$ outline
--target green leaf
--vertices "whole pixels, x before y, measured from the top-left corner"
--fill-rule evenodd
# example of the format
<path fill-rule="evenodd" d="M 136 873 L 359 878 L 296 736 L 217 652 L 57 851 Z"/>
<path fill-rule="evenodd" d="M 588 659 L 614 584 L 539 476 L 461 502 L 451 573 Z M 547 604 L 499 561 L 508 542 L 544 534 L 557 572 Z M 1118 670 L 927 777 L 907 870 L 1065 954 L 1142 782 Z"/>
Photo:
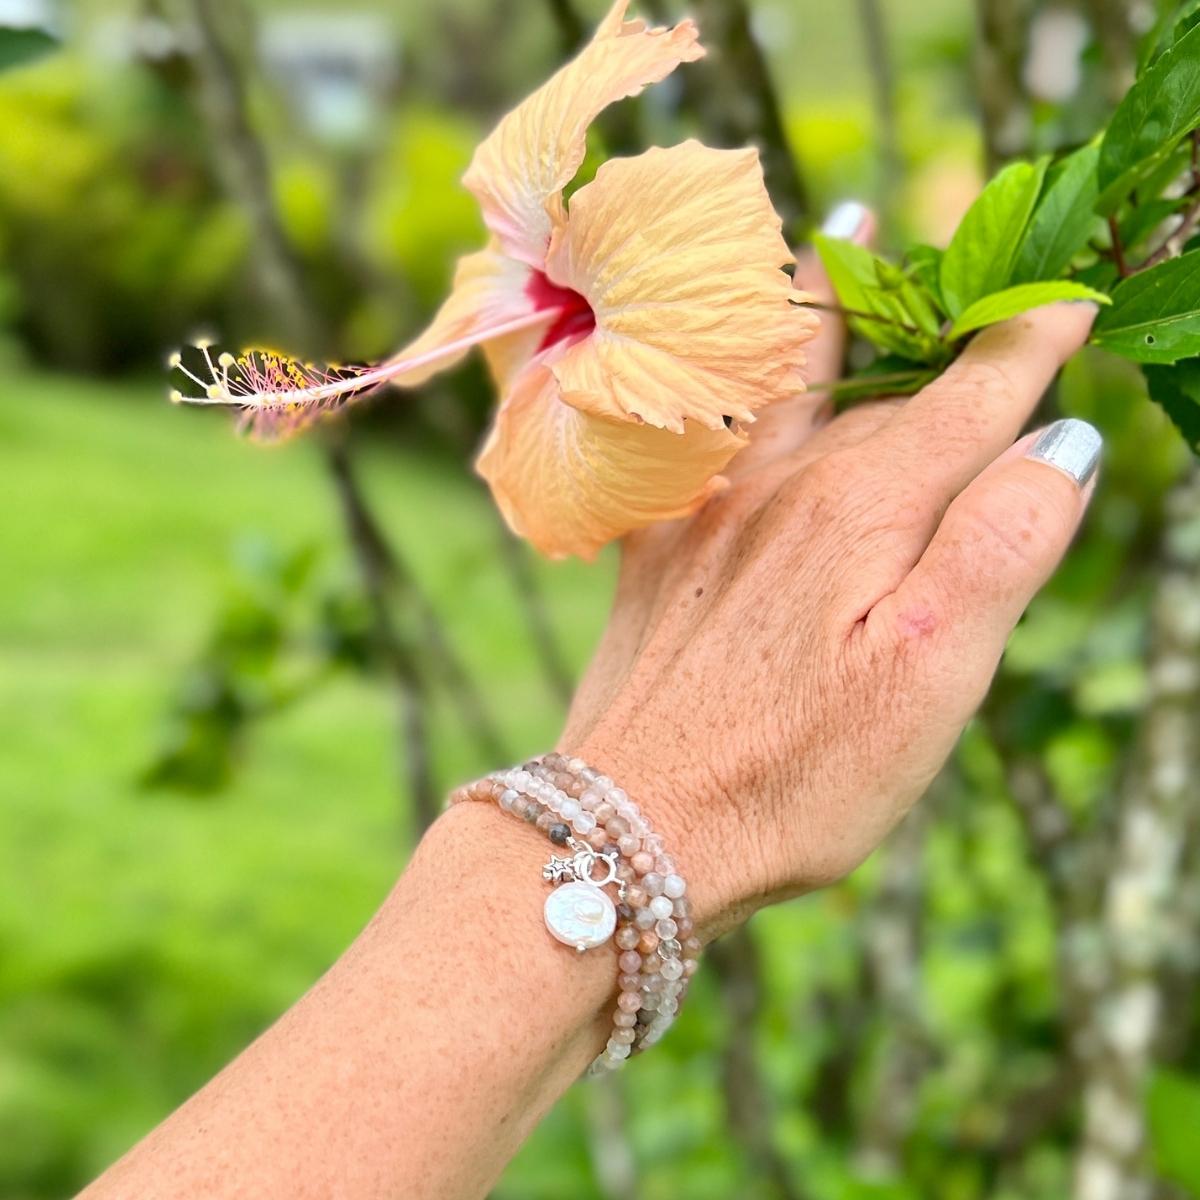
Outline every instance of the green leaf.
<path fill-rule="evenodd" d="M 965 215 L 943 257 L 940 270 L 941 294 L 949 315 L 957 317 L 975 301 L 1005 287 L 1010 281 L 1017 253 L 1042 187 L 1046 163 L 1015 163 L 1005 168 L 990 182 Z"/>
<path fill-rule="evenodd" d="M 1096 226 L 1095 204 L 1098 196 L 1097 169 L 1100 151 L 1098 143 L 1092 143 L 1075 152 L 1053 166 L 1048 174 L 1045 188 L 1030 220 L 1015 261 L 1010 281 L 1020 283 L 1057 278 L 1087 244 Z"/>
<path fill-rule="evenodd" d="M 1188 359 L 1172 365 L 1145 365 L 1143 369 L 1150 397 L 1160 405 L 1196 454 L 1200 456 L 1200 359 Z"/>
<path fill-rule="evenodd" d="M 1200 1192 L 1200 1156 L 1196 1152 L 1196 1136 L 1200 1126 L 1200 1080 L 1181 1072 L 1160 1069 L 1153 1074 L 1146 1099 L 1150 1146 L 1156 1168 L 1166 1178 L 1186 1189 Z"/>
<path fill-rule="evenodd" d="M 908 249 L 906 259 L 912 274 L 926 289 L 941 312 L 945 312 L 941 297 L 940 284 L 940 267 L 944 252 L 939 248 L 924 244 L 916 244 Z"/>
<path fill-rule="evenodd" d="M 947 336 L 952 340 L 989 325 L 1002 321 L 1039 306 L 1065 300 L 1089 300 L 1105 305 L 1110 303 L 1109 296 L 1077 282 L 1060 280 L 1022 284 L 994 293 L 974 303 L 958 317 Z"/>
<path fill-rule="evenodd" d="M 816 234 L 814 244 L 843 308 L 869 316 L 849 317 L 850 326 L 859 334 L 877 346 L 921 362 L 938 353 L 937 322 L 930 299 L 919 285 L 897 268 L 854 243 Z"/>
<path fill-rule="evenodd" d="M 45 30 L 33 28 L 0 27 L 0 71 L 34 61 L 53 50 L 57 45 L 56 39 Z"/>
<path fill-rule="evenodd" d="M 1200 25 L 1189 30 L 1152 65 L 1128 92 L 1114 114 L 1101 145 L 1098 173 L 1100 193 L 1096 209 L 1103 215 L 1111 214 L 1142 180 L 1172 154 L 1181 139 L 1200 124 Z"/>
<path fill-rule="evenodd" d="M 1192 202 L 1192 196 L 1182 196 L 1176 198 L 1151 200 L 1129 208 L 1120 222 L 1119 230 L 1123 245 L 1127 251 L 1133 249 L 1146 237 L 1157 229 L 1169 217 Z"/>
<path fill-rule="evenodd" d="M 1112 292 L 1112 305 L 1100 314 L 1093 331 L 1092 342 L 1137 362 L 1166 363 L 1200 355 L 1200 251 L 1194 251 L 1124 279 Z"/>

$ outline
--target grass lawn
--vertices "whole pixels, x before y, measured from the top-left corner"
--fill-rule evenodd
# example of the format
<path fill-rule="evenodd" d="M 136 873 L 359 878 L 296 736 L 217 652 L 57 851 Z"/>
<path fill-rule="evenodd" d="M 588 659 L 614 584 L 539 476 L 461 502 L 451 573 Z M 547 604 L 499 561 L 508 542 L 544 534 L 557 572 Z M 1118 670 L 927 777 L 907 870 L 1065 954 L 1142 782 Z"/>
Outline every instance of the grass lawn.
<path fill-rule="evenodd" d="M 398 790 L 391 700 L 384 690 L 346 676 L 260 728 L 230 789 L 210 799 L 145 791 L 137 786 L 181 670 L 198 648 L 235 570 L 236 547 L 253 535 L 286 550 L 311 542 L 324 549 L 323 571 L 350 575 L 335 508 L 318 456 L 305 444 L 267 450 L 235 440 L 226 421 L 168 407 L 157 384 L 118 385 L 32 374 L 0 401 L 3 513 L 0 536 L 0 878 L 0 1195 L 61 1195 L 118 1153 L 300 993 L 351 938 L 382 897 L 408 853 L 404 800 Z M 459 652 L 492 694 L 494 713 L 516 755 L 547 745 L 556 730 L 557 707 L 540 678 L 521 616 L 495 551 L 496 527 L 483 490 L 450 463 L 390 451 L 366 463 L 373 500 L 437 607 Z M 608 564 L 537 566 L 561 636 L 574 664 L 583 663 L 606 610 L 611 573 Z M 487 764 L 446 714 L 438 712 L 437 759 L 445 785 Z"/>

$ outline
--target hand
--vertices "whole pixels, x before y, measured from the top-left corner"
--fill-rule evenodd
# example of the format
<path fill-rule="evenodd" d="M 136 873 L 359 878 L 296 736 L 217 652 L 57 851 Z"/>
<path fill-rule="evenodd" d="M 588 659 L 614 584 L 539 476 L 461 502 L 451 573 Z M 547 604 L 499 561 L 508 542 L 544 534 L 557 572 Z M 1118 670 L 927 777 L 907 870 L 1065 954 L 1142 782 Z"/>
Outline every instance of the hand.
<path fill-rule="evenodd" d="M 811 429 L 815 400 L 765 415 L 723 493 L 690 519 L 655 526 L 626 539 L 611 621 L 574 703 L 559 746 L 604 770 L 639 801 L 687 874 L 699 930 L 709 938 L 764 904 L 831 882 L 863 861 L 924 791 L 984 696 L 1013 625 L 1064 554 L 1087 504 L 1100 439 L 1080 421 L 1054 427 L 1057 457 L 1032 435 L 1012 443 L 1057 371 L 1086 339 L 1096 311 L 1089 305 L 1048 306 L 981 332 L 947 372 L 911 400 L 866 404 Z M 810 378 L 830 379 L 840 363 L 843 329 L 829 318 L 811 356 Z M 811 257 L 797 267 L 799 285 L 821 296 L 831 290 Z"/>

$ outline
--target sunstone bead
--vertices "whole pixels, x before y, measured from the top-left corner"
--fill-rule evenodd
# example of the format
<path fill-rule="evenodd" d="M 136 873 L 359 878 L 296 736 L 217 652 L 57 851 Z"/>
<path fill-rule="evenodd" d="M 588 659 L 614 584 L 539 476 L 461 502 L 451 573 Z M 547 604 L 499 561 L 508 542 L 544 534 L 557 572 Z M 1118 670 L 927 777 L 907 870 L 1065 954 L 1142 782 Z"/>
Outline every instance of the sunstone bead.
<path fill-rule="evenodd" d="M 548 810 L 543 810 L 539 815 L 535 823 L 537 828 L 543 832 L 548 832 L 552 825 L 557 823 L 557 816 Z"/>
<path fill-rule="evenodd" d="M 640 840 L 631 834 L 627 834 L 618 839 L 618 848 L 620 853 L 627 858 L 632 858 L 639 850 L 640 844 Z"/>
<path fill-rule="evenodd" d="M 610 817 L 605 823 L 606 827 L 609 833 L 615 840 L 619 841 L 619 838 L 629 833 L 629 826 L 627 821 L 619 815 Z"/>
<path fill-rule="evenodd" d="M 618 997 L 617 1003 L 619 1008 L 627 1012 L 637 1012 L 642 1006 L 642 997 L 640 993 L 635 991 L 622 991 Z"/>
<path fill-rule="evenodd" d="M 594 810 L 594 814 L 600 824 L 606 826 L 608 821 L 612 820 L 615 816 L 615 810 L 612 805 L 602 801 Z"/>
<path fill-rule="evenodd" d="M 653 895 L 649 905 L 650 909 L 658 919 L 663 919 L 670 918 L 673 911 L 672 901 L 664 895 Z"/>
<path fill-rule="evenodd" d="M 637 991 L 641 990 L 642 984 L 642 977 L 638 974 L 622 973 L 618 977 L 618 986 L 621 991 Z"/>
<path fill-rule="evenodd" d="M 684 879 L 677 874 L 669 874 L 665 877 L 663 893 L 674 901 L 680 898 L 686 893 L 686 883 Z"/>
<path fill-rule="evenodd" d="M 649 853 L 640 850 L 630 855 L 630 861 L 633 868 L 637 874 L 644 875 L 652 870 L 653 866 L 653 858 Z"/>
<path fill-rule="evenodd" d="M 636 909 L 644 908 L 649 902 L 650 897 L 641 887 L 636 886 L 629 886 L 626 890 L 626 902 Z"/>
<path fill-rule="evenodd" d="M 648 955 L 655 952 L 660 947 L 660 940 L 657 931 L 646 930 L 641 933 L 636 944 L 637 949 L 644 955 Z"/>

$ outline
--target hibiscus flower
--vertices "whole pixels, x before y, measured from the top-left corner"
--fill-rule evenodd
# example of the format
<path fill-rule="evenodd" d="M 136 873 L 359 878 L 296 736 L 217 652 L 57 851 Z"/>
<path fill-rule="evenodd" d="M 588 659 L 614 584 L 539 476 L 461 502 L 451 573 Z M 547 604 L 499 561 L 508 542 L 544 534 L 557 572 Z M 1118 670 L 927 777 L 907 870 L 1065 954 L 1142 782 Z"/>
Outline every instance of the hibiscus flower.
<path fill-rule="evenodd" d="M 638 92 L 704 53 L 690 19 L 667 30 L 624 19 L 628 0 L 618 0 L 581 53 L 506 117 L 477 149 L 463 182 L 480 203 L 489 245 L 460 261 L 451 293 L 424 334 L 377 367 L 321 368 L 266 351 L 214 357 L 203 347 L 208 377 L 189 374 L 201 395 L 172 394 L 178 402 L 234 405 L 251 431 L 263 437 L 291 433 L 387 384 L 415 387 L 480 345 L 501 399 L 477 464 L 510 526 L 547 554 L 591 556 L 609 540 L 656 521 L 691 513 L 725 484 L 720 473 L 745 443 L 755 411 L 803 391 L 804 346 L 817 324 L 781 268 L 793 261 L 764 185 L 756 150 L 714 150 L 694 141 L 609 161 L 566 202 L 563 193 L 584 160 L 588 126 L 607 105 Z"/>

